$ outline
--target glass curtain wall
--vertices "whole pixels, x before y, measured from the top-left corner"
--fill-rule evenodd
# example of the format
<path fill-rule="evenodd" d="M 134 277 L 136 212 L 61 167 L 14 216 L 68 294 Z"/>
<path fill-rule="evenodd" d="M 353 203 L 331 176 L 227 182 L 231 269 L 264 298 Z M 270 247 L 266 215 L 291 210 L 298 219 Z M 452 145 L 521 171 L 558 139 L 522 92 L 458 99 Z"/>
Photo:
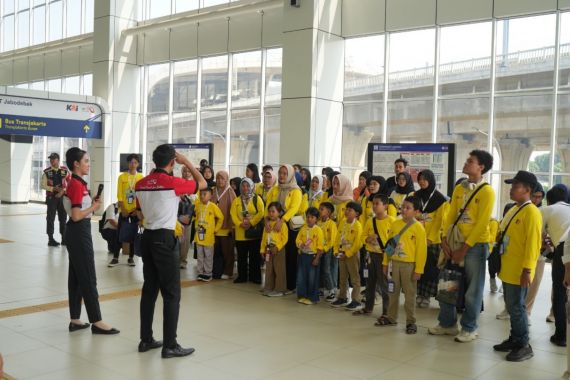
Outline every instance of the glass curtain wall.
<path fill-rule="evenodd" d="M 456 143 L 456 176 L 461 176 L 461 167 L 470 150 L 478 148 L 491 151 L 496 159 L 490 178 L 498 196 L 497 211 L 508 202 L 508 187 L 501 181 L 522 169 L 534 171 L 546 189 L 557 183 L 570 184 L 570 134 L 569 130 L 570 94 L 570 11 L 535 16 L 493 20 L 486 22 L 446 26 L 348 39 L 345 43 L 345 73 L 342 171 L 355 173 L 366 167 L 366 152 L 355 154 L 354 143 L 364 146 L 370 142 Z M 560 26 L 557 37 L 557 21 Z"/>

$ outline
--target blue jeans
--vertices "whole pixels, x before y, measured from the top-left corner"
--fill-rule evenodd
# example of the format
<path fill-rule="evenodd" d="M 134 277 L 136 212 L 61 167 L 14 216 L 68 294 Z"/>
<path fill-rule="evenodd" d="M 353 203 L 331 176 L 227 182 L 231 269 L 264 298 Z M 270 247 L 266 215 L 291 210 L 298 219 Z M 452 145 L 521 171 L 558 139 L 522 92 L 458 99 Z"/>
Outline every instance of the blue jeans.
<path fill-rule="evenodd" d="M 322 287 L 325 289 L 330 291 L 338 287 L 338 260 L 331 251 L 324 253 L 321 257 L 320 271 L 320 275 L 322 280 Z"/>
<path fill-rule="evenodd" d="M 526 308 L 525 301 L 528 290 L 528 288 L 523 288 L 519 285 L 510 284 L 503 282 L 503 289 L 506 308 L 510 316 L 511 329 L 510 334 L 510 338 L 513 343 L 522 347 L 526 346 L 529 342 L 529 335 L 527 311 Z"/>
<path fill-rule="evenodd" d="M 313 266 L 312 263 L 316 255 L 301 253 L 298 258 L 297 283 L 297 294 L 298 298 L 307 298 L 314 302 L 318 302 L 319 300 L 318 290 L 319 282 L 319 266 Z"/>
<path fill-rule="evenodd" d="M 489 254 L 489 245 L 486 243 L 478 243 L 468 250 L 465 259 L 465 279 L 466 283 L 465 304 L 465 310 L 462 316 L 461 321 L 462 330 L 468 332 L 473 332 L 477 330 L 477 321 L 481 310 L 485 280 L 486 266 L 486 261 Z M 457 323 L 457 316 L 456 305 L 453 305 L 440 302 L 440 312 L 438 318 L 440 325 L 445 328 L 453 326 Z"/>

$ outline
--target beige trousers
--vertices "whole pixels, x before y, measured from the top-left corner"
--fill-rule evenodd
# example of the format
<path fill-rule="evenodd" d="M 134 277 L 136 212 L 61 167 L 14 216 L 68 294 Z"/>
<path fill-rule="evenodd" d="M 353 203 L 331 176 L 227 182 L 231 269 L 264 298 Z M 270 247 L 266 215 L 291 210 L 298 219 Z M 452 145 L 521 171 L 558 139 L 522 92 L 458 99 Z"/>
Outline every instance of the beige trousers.
<path fill-rule="evenodd" d="M 340 269 L 339 284 L 340 288 L 338 298 L 341 299 L 348 299 L 348 283 L 349 277 L 353 287 L 351 294 L 352 301 L 360 302 L 361 298 L 360 289 L 360 277 L 359 272 L 360 254 L 358 253 L 351 257 L 347 257 L 342 260 L 339 260 L 339 271 Z"/>
<path fill-rule="evenodd" d="M 285 292 L 287 291 L 286 280 L 286 265 L 285 252 L 284 247 L 282 250 L 278 251 L 275 255 L 271 255 L 269 261 L 265 261 L 265 283 L 264 290 L 268 291 Z M 265 255 L 262 259 L 265 260 Z"/>
<path fill-rule="evenodd" d="M 416 324 L 415 309 L 415 302 L 417 290 L 417 281 L 413 279 L 415 263 L 409 263 L 394 261 L 392 261 L 392 279 L 394 283 L 394 292 L 389 295 L 388 319 L 393 322 L 397 321 L 399 305 L 399 297 L 402 290 L 403 290 L 405 299 L 404 306 L 406 314 L 406 324 Z"/>

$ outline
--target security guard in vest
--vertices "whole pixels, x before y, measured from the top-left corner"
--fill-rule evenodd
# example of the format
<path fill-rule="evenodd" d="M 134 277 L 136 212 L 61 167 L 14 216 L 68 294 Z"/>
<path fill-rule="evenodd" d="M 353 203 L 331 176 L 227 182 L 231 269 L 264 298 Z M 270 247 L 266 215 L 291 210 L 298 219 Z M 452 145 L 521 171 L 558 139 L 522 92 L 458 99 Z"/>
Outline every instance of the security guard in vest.
<path fill-rule="evenodd" d="M 48 246 L 55 247 L 61 245 L 53 238 L 54 230 L 54 224 L 56 213 L 58 217 L 62 242 L 61 244 L 65 244 L 65 228 L 67 219 L 67 215 L 64 209 L 62 200 L 70 173 L 66 167 L 60 165 L 60 158 L 58 153 L 51 153 L 49 157 L 50 163 L 50 167 L 44 170 L 42 178 L 41 186 L 46 192 L 47 215 L 46 218 L 47 224 L 46 231 L 49 238 Z"/>

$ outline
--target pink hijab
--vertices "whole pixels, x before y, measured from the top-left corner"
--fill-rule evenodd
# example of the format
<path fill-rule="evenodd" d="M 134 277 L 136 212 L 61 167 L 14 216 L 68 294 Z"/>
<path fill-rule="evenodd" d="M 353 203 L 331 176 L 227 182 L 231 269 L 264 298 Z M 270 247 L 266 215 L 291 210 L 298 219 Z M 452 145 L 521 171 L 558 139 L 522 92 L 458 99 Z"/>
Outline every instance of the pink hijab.
<path fill-rule="evenodd" d="M 349 201 L 353 201 L 353 190 L 352 185 L 350 181 L 344 174 L 339 174 L 332 178 L 337 178 L 339 181 L 339 192 L 337 193 L 335 192 L 329 199 L 330 202 L 336 205 Z"/>

